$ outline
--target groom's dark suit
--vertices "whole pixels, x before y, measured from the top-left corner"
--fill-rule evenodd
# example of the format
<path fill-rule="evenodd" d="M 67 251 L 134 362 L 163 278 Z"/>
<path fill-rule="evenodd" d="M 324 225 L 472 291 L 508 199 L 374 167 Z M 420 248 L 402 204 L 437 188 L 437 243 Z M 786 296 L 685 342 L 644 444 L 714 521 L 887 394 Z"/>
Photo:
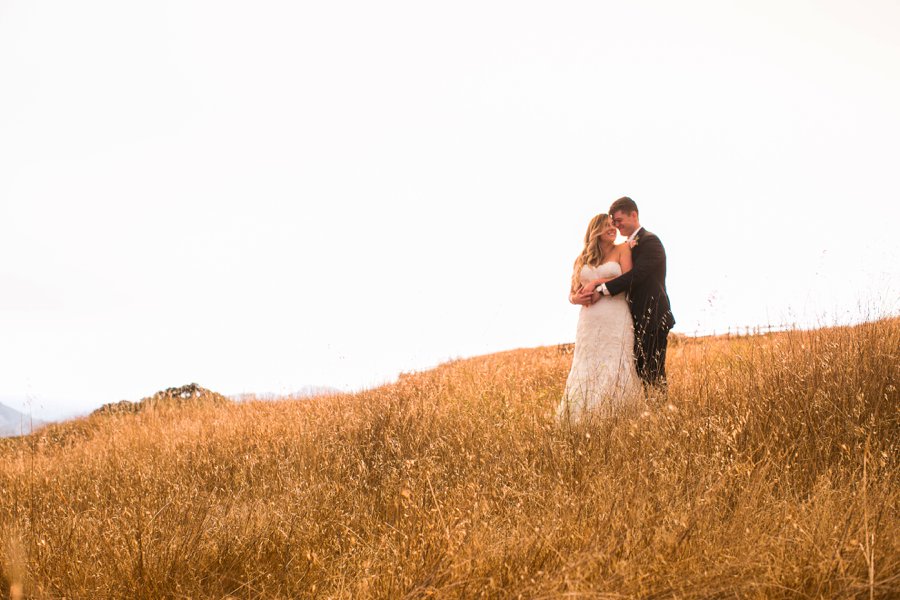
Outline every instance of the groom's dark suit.
<path fill-rule="evenodd" d="M 626 292 L 634 323 L 635 335 L 634 351 L 637 373 L 648 384 L 665 384 L 665 361 L 668 333 L 675 323 L 665 285 L 666 271 L 666 257 L 664 248 L 658 237 L 641 227 L 634 239 L 635 243 L 632 249 L 633 270 L 605 284 L 610 295 Z"/>

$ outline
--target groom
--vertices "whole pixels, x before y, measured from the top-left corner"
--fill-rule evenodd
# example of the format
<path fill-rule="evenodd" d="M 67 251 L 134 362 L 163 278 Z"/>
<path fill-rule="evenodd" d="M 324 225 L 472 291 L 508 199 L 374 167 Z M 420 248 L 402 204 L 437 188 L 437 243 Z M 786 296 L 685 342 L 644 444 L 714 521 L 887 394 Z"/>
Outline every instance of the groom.
<path fill-rule="evenodd" d="M 613 202 L 609 210 L 610 218 L 622 236 L 627 236 L 629 245 L 632 249 L 633 269 L 607 283 L 595 282 L 586 287 L 586 294 L 590 294 L 590 303 L 598 301 L 603 295 L 610 296 L 626 292 L 633 320 L 635 332 L 634 352 L 637 373 L 645 383 L 666 388 L 665 364 L 668 333 L 675 323 L 665 285 L 666 269 L 666 257 L 664 248 L 658 237 L 640 225 L 637 205 L 630 197 L 623 197 Z"/>

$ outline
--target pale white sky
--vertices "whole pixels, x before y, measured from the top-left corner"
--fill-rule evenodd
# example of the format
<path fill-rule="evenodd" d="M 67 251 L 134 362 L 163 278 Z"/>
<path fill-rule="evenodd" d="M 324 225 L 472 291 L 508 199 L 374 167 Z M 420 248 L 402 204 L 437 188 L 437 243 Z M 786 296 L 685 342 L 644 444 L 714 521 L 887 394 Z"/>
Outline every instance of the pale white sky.
<path fill-rule="evenodd" d="M 81 1 L 0 0 L 0 401 L 40 416 L 74 413 L 193 381 L 222 393 L 287 393 L 310 383 L 356 390 L 455 357 L 573 340 L 578 309 L 565 302 L 570 269 L 589 219 L 626 193 L 639 202 L 644 226 L 660 235 L 669 255 L 669 288 L 680 332 L 710 332 L 743 325 L 849 321 L 872 309 L 897 313 L 900 284 L 900 180 L 900 4 L 894 1 L 472 2 Z"/>

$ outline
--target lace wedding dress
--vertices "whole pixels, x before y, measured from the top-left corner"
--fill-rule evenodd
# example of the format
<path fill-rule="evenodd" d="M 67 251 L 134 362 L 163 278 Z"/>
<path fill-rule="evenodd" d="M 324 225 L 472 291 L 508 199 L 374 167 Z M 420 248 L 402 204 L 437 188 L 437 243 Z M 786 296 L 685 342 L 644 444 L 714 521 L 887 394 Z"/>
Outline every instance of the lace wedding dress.
<path fill-rule="evenodd" d="M 590 413 L 602 416 L 612 416 L 639 407 L 642 396 L 642 388 L 635 368 L 633 356 L 634 331 L 632 318 L 625 294 L 605 296 L 591 306 L 583 306 L 579 315 L 572 366 L 567 379 L 565 392 L 557 411 L 558 417 L 564 421 L 577 420 Z M 616 277 L 622 274 L 621 266 L 614 261 L 597 266 L 583 266 L 580 275 L 581 284 L 586 284 L 596 279 Z"/>

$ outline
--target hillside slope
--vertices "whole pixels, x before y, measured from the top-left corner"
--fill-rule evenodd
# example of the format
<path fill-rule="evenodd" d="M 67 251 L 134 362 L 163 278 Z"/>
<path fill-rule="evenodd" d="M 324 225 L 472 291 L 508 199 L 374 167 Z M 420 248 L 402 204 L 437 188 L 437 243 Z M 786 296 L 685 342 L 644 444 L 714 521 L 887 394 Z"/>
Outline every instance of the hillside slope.
<path fill-rule="evenodd" d="M 431 371 L 401 376 L 397 383 L 363 393 L 296 401 L 160 406 L 133 414 L 99 414 L 20 439 L 0 440 L 0 585 L 35 597 L 186 598 L 346 598 L 601 597 L 888 598 L 900 596 L 900 394 L 900 321 L 893 319 L 858 326 L 733 339 L 672 340 L 669 399 L 648 405 L 644 415 L 565 428 L 551 419 L 572 357 L 567 346 L 512 351 L 445 364 Z"/>

